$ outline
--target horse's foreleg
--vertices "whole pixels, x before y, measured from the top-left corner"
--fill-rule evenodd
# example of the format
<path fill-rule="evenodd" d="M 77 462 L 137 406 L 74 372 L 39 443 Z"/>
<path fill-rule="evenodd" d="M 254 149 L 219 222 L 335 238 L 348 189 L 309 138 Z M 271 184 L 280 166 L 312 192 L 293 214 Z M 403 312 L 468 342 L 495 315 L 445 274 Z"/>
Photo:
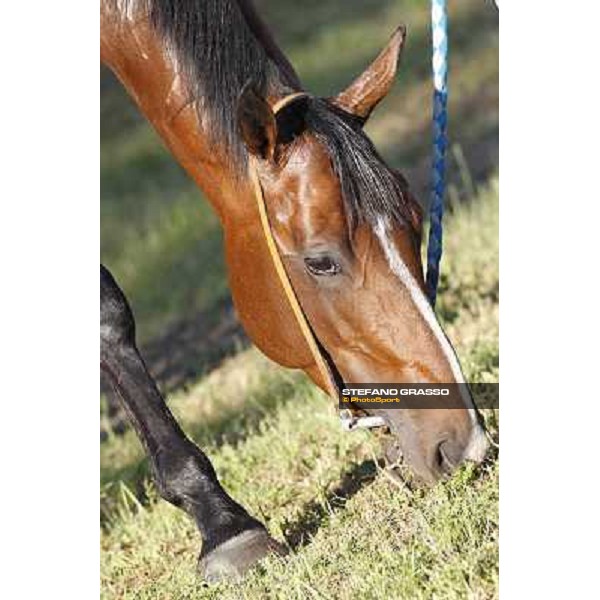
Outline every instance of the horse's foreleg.
<path fill-rule="evenodd" d="M 241 574 L 270 551 L 280 552 L 281 548 L 268 534 L 265 527 L 229 496 L 221 486 L 210 461 L 198 447 L 188 439 L 174 418 L 148 372 L 135 344 L 135 323 L 126 299 L 109 272 L 101 265 L 101 366 L 112 382 L 130 420 L 149 456 L 152 474 L 159 493 L 164 499 L 187 512 L 195 521 L 204 540 L 198 566 L 205 577 L 214 580 Z"/>

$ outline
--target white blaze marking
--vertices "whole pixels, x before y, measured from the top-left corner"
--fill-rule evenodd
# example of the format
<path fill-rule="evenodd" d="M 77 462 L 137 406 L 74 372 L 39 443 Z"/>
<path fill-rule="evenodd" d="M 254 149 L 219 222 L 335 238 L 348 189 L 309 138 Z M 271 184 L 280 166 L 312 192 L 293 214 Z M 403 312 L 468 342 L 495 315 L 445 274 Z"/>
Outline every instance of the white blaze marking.
<path fill-rule="evenodd" d="M 457 383 L 466 383 L 455 352 L 452 347 L 438 322 L 434 312 L 428 299 L 402 259 L 389 234 L 389 222 L 380 216 L 374 228 L 375 234 L 379 240 L 391 270 L 400 280 L 408 290 L 413 301 L 423 318 L 438 341 L 449 364 L 453 375 Z M 471 439 L 463 457 L 477 461 L 481 460 L 487 448 L 487 442 L 485 434 L 478 421 L 475 408 L 470 394 L 465 386 L 460 386 L 461 394 L 466 407 L 469 412 L 474 428 Z"/>

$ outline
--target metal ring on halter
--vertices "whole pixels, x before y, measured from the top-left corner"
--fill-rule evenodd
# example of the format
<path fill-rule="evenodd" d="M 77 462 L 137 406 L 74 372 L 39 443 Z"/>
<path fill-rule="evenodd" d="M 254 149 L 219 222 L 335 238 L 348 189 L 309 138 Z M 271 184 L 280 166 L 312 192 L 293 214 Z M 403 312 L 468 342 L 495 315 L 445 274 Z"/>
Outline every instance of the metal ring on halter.
<path fill-rule="evenodd" d="M 349 432 L 359 429 L 370 429 L 384 427 L 387 425 L 385 420 L 380 416 L 368 416 L 370 415 L 357 416 L 348 409 L 340 409 L 339 416 L 342 429 Z"/>

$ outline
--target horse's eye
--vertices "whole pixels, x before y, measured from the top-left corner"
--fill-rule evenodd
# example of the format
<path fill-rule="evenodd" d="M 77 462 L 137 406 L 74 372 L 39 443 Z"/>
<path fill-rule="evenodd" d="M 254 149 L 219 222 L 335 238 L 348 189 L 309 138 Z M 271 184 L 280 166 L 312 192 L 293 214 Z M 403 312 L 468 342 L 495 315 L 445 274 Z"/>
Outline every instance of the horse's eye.
<path fill-rule="evenodd" d="M 338 274 L 341 270 L 340 266 L 332 257 L 325 255 L 313 257 L 306 257 L 304 260 L 306 267 L 310 273 L 316 276 L 333 276 Z"/>

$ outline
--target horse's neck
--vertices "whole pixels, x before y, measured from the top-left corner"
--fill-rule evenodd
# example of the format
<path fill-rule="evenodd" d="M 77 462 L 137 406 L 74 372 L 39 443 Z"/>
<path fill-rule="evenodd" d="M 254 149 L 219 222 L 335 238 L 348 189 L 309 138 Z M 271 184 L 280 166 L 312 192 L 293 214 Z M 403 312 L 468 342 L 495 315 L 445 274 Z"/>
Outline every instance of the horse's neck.
<path fill-rule="evenodd" d="M 175 157 L 203 191 L 219 215 L 224 226 L 225 255 L 227 260 L 230 287 L 239 315 L 249 336 L 264 353 L 284 366 L 303 368 L 319 383 L 319 373 L 314 364 L 313 358 L 299 329 L 277 277 L 266 246 L 250 181 L 234 174 L 223 148 L 213 145 L 207 133 L 208 116 L 201 114 L 189 100 L 175 62 L 145 15 L 122 15 L 114 5 L 123 4 L 112 0 L 102 0 L 101 21 L 101 58 L 117 75 L 138 106 L 158 132 Z M 295 88 L 293 69 L 285 81 L 289 88 Z M 272 60 L 277 57 L 274 45 L 265 49 Z M 279 98 L 274 96 L 267 99 L 273 103 Z M 283 76 L 286 69 L 278 63 Z"/>
<path fill-rule="evenodd" d="M 248 182 L 234 173 L 224 145 L 215 144 L 207 132 L 209 120 L 208 115 L 202 113 L 201 103 L 191 101 L 176 60 L 152 26 L 141 8 L 125 14 L 115 0 L 101 0 L 101 60 L 115 73 L 147 119 L 153 125 L 174 156 L 204 192 L 222 219 L 230 216 L 246 203 L 240 202 L 240 195 L 251 192 Z M 259 37 L 267 54 L 277 65 L 285 84 L 276 81 L 271 84 L 268 100 L 273 103 L 288 89 L 299 85 L 295 72 L 247 1 L 240 1 L 240 5 L 249 24 Z"/>

